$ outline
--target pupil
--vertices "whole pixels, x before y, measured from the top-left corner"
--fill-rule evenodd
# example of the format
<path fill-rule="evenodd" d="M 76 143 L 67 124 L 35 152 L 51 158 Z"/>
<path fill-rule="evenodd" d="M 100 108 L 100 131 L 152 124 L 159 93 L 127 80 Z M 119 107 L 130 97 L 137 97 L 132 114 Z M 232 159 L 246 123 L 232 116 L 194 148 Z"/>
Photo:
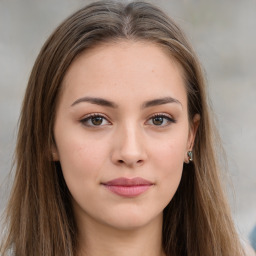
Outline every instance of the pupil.
<path fill-rule="evenodd" d="M 92 120 L 91 120 L 94 125 L 100 125 L 102 123 L 102 119 L 104 118 L 101 117 L 93 117 Z"/>
<path fill-rule="evenodd" d="M 153 123 L 156 125 L 161 125 L 163 122 L 163 118 L 161 117 L 156 117 L 153 119 Z"/>

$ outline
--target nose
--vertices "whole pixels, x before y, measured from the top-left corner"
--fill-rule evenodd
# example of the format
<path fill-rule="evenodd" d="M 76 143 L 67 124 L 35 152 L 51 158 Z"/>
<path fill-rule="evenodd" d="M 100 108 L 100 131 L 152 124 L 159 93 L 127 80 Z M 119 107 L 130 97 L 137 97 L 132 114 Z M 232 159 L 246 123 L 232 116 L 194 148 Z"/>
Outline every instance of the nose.
<path fill-rule="evenodd" d="M 117 132 L 114 137 L 113 146 L 114 146 L 112 156 L 112 162 L 116 165 L 121 165 L 126 166 L 132 168 L 143 165 L 147 158 L 146 150 L 145 145 L 145 141 L 143 137 L 143 135 L 139 128 L 131 125 L 124 127 Z"/>

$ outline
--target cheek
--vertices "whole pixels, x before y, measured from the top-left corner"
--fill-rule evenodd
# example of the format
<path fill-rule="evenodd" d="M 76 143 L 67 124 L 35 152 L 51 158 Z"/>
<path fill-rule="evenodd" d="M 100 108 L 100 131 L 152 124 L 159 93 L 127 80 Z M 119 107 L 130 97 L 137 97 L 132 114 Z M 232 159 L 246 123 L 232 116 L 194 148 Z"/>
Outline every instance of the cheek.
<path fill-rule="evenodd" d="M 152 153 L 153 158 L 155 159 L 154 162 L 162 169 L 167 171 L 167 174 L 180 169 L 181 166 L 183 166 L 184 159 L 184 155 L 186 150 L 186 143 L 187 143 L 185 134 L 184 132 L 184 136 L 175 136 L 168 138 L 162 140 L 161 143 L 154 143 L 154 145 Z"/>
<path fill-rule="evenodd" d="M 76 190 L 90 186 L 89 182 L 90 183 L 99 183 L 100 181 L 99 173 L 107 159 L 107 153 L 108 149 L 107 143 L 97 142 L 97 140 L 93 140 L 93 142 L 91 138 L 84 138 L 78 135 L 76 136 L 66 136 L 62 139 L 58 145 L 58 151 L 63 174 L 68 187 L 71 193 Z"/>
<path fill-rule="evenodd" d="M 184 156 L 184 152 L 183 147 L 179 149 L 176 144 L 175 147 L 172 145 L 167 145 L 166 148 L 159 152 L 157 161 L 158 161 L 160 166 L 163 171 L 162 172 L 161 178 L 166 181 L 174 183 L 179 182 L 179 179 L 181 175 L 183 167 Z"/>
<path fill-rule="evenodd" d="M 159 185 L 159 201 L 161 197 L 167 205 L 174 195 L 178 187 L 180 182 L 183 169 L 184 158 L 184 154 L 186 147 L 186 140 L 184 140 L 184 136 L 177 136 L 176 138 L 165 140 L 162 144 L 158 144 L 158 146 L 154 148 L 153 159 L 154 168 L 157 174 L 157 181 Z"/>

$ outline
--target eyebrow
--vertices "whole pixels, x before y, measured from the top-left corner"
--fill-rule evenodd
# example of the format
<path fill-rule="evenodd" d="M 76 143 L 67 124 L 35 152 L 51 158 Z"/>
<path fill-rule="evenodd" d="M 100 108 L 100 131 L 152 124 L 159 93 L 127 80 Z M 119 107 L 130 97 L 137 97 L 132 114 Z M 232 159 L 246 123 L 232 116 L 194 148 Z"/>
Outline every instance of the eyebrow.
<path fill-rule="evenodd" d="M 78 99 L 74 102 L 73 102 L 71 106 L 73 106 L 78 104 L 82 102 L 89 102 L 89 103 L 113 108 L 117 108 L 118 106 L 117 104 L 113 102 L 102 98 L 92 97 L 83 97 Z M 163 98 L 155 99 L 147 101 L 142 104 L 142 109 L 155 106 L 171 103 L 176 103 L 181 105 L 182 108 L 182 105 L 180 101 L 172 97 L 165 97 Z"/>
<path fill-rule="evenodd" d="M 142 108 L 152 107 L 154 106 L 166 104 L 171 103 L 176 103 L 181 105 L 182 108 L 182 105 L 180 101 L 172 97 L 165 97 L 163 98 L 156 99 L 148 101 L 147 101 L 143 103 Z"/>
<path fill-rule="evenodd" d="M 108 100 L 102 98 L 88 97 L 78 98 L 75 102 L 73 102 L 71 106 L 77 105 L 78 103 L 85 102 L 89 102 L 89 103 L 98 105 L 103 106 L 114 108 L 117 108 L 117 105 L 115 103 Z"/>

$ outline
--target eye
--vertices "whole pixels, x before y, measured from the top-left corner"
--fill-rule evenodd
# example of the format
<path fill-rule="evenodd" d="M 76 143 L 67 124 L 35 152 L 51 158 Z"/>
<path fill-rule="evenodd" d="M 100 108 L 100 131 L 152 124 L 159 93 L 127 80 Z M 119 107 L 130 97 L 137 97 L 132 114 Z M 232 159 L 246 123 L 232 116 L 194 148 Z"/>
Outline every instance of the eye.
<path fill-rule="evenodd" d="M 90 127 L 94 127 L 99 126 L 109 125 L 110 123 L 105 116 L 104 116 L 100 114 L 92 114 L 88 115 L 80 121 L 83 125 Z"/>
<path fill-rule="evenodd" d="M 176 123 L 176 120 L 175 120 L 170 116 L 166 114 L 156 114 L 150 118 L 147 122 L 147 124 L 155 126 L 163 126 L 161 127 L 167 126 L 171 123 Z"/>

